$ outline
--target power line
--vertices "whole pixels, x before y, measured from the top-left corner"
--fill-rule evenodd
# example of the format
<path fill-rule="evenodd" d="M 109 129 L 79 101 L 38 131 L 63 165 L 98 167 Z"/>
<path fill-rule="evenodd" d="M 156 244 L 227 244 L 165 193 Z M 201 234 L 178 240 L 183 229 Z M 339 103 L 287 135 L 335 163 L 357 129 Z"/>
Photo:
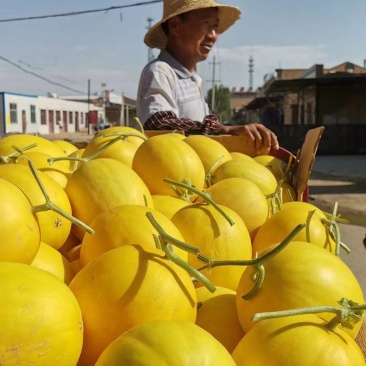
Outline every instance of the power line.
<path fill-rule="evenodd" d="M 32 71 L 27 70 L 21 66 L 10 60 L 2 56 L 0 56 L 0 59 L 4 61 L 21 70 L 22 71 L 37 77 L 49 83 L 77 93 L 80 94 L 85 94 L 85 91 L 82 91 L 69 87 L 58 82 L 53 81 L 39 74 Z"/>
<path fill-rule="evenodd" d="M 119 9 L 139 6 L 162 2 L 162 0 L 151 0 L 146 2 L 142 2 L 126 5 L 117 6 L 113 6 L 106 8 L 98 9 L 94 9 L 82 11 L 71 12 L 58 14 L 44 15 L 16 18 L 4 19 L 0 19 L 0 23 L 20 21 L 31 20 L 51 18 L 56 17 L 60 17 L 80 15 L 84 14 L 100 12 L 106 12 Z"/>
<path fill-rule="evenodd" d="M 28 63 L 21 60 L 20 59 L 17 63 L 21 65 L 22 64 L 26 66 L 29 70 L 35 70 L 39 72 L 41 72 L 45 75 L 52 78 L 56 78 L 62 81 L 76 85 L 81 86 L 80 83 L 76 83 L 75 80 L 72 80 L 63 76 L 57 75 L 50 73 L 43 69 L 39 67 L 34 66 Z"/>

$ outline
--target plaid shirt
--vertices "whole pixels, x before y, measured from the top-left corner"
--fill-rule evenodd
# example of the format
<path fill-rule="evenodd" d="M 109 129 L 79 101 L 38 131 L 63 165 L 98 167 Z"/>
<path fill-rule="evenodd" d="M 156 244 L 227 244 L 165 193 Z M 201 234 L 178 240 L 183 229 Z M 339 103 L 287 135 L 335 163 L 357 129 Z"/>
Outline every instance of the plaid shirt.
<path fill-rule="evenodd" d="M 145 130 L 171 130 L 184 131 L 186 135 L 193 134 L 199 134 L 210 135 L 219 133 L 219 129 L 221 125 L 215 115 L 208 115 L 204 118 L 203 122 L 199 122 L 186 118 L 177 118 L 174 112 L 168 111 L 160 111 L 162 112 L 157 112 L 146 121 L 144 126 Z"/>

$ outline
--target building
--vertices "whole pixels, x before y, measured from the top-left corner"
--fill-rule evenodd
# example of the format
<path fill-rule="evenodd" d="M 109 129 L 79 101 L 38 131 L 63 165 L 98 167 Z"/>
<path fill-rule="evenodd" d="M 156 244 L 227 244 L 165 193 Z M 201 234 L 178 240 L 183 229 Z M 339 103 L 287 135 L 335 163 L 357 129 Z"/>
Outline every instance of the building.
<path fill-rule="evenodd" d="M 134 119 L 136 116 L 136 100 L 132 98 L 127 97 L 123 95 L 119 95 L 108 90 L 104 90 L 101 95 L 93 95 L 89 96 L 85 95 L 79 96 L 61 96 L 60 98 L 65 100 L 82 102 L 87 103 L 88 101 L 94 105 L 99 107 L 103 109 L 105 118 L 105 123 L 113 125 L 124 125 L 136 128 L 136 123 Z"/>
<path fill-rule="evenodd" d="M 250 88 L 246 90 L 243 86 L 238 89 L 234 87 L 230 92 L 230 104 L 232 119 L 233 124 L 244 124 L 254 122 L 256 122 L 255 117 L 252 113 L 244 112 L 247 105 L 259 95 L 260 89 L 255 91 Z"/>
<path fill-rule="evenodd" d="M 103 114 L 103 109 L 92 104 L 64 100 L 58 98 L 55 94 L 48 97 L 7 92 L 0 92 L 0 134 L 15 133 L 27 133 L 42 134 L 57 133 L 61 131 L 73 132 L 83 130 L 88 128 L 88 122 L 91 116 L 95 119 L 98 114 Z"/>
<path fill-rule="evenodd" d="M 277 69 L 270 79 L 263 86 L 262 100 L 254 100 L 246 106 L 247 110 L 257 109 L 258 115 L 263 115 L 265 109 L 273 105 L 280 110 L 282 117 L 282 123 L 286 125 L 292 124 L 303 125 L 320 125 L 350 123 L 366 123 L 366 107 L 364 103 L 366 95 L 366 69 L 349 62 L 345 62 L 332 68 L 327 69 L 322 65 L 317 64 L 308 69 L 292 70 Z"/>
<path fill-rule="evenodd" d="M 254 112 L 257 116 L 259 121 L 270 127 L 287 142 L 290 150 L 294 148 L 290 141 L 290 137 L 300 146 L 300 136 L 304 137 L 307 130 L 319 126 L 326 126 L 325 132 L 322 138 L 322 144 L 318 147 L 329 153 L 366 153 L 366 68 L 357 65 L 349 62 L 345 62 L 330 68 L 326 68 L 318 63 L 307 69 L 299 69 L 293 70 L 277 69 L 270 78 L 268 78 L 263 86 L 261 95 L 253 100 L 245 107 L 246 111 Z"/>

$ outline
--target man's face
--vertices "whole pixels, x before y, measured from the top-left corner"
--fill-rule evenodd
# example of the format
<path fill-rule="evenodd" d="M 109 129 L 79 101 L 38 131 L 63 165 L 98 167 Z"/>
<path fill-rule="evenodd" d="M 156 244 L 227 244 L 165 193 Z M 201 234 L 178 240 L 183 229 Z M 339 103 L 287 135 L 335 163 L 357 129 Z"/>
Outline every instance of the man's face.
<path fill-rule="evenodd" d="M 202 9 L 191 11 L 176 19 L 177 23 L 173 31 L 176 37 L 176 40 L 179 44 L 181 52 L 184 52 L 185 56 L 191 61 L 195 63 L 205 60 L 213 47 L 217 39 L 218 15 L 218 10 L 215 8 L 209 8 L 205 9 Z"/>

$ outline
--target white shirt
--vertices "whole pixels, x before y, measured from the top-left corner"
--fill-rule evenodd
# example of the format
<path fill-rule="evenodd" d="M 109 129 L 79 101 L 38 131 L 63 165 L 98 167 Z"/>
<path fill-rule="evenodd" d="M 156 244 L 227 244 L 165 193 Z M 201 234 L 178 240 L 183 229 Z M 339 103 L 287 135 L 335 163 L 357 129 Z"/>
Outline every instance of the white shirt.
<path fill-rule="evenodd" d="M 165 50 L 162 50 L 159 56 L 145 66 L 141 74 L 140 79 L 137 98 L 137 115 L 140 121 L 144 124 L 147 119 L 158 111 L 171 111 L 175 113 L 178 118 L 188 118 L 192 120 L 201 122 L 209 112 L 208 106 L 204 99 L 201 88 L 202 81 L 200 77 L 197 73 L 189 71 L 185 68 Z"/>

